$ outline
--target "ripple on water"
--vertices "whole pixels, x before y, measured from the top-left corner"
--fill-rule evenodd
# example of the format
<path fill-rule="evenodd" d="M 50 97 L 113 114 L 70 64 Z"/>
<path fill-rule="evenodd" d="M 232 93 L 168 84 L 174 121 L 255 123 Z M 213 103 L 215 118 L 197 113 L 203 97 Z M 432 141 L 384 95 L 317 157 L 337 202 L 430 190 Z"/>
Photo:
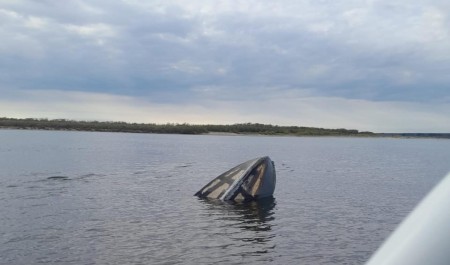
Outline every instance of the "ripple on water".
<path fill-rule="evenodd" d="M 67 176 L 57 175 L 56 176 L 52 176 L 45 178 L 48 180 L 61 180 L 66 181 L 64 180 L 69 180 L 71 179 Z"/>

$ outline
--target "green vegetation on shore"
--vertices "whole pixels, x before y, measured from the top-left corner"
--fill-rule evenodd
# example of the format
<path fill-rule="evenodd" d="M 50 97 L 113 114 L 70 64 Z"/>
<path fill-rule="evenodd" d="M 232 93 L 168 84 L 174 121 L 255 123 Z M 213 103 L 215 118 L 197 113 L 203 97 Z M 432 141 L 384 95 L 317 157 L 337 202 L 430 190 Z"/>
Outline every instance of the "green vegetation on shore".
<path fill-rule="evenodd" d="M 24 129 L 47 130 L 93 131 L 106 132 L 152 133 L 173 134 L 206 134 L 210 133 L 241 134 L 278 135 L 305 136 L 358 136 L 408 138 L 441 138 L 450 139 L 450 133 L 385 133 L 359 132 L 358 130 L 342 129 L 329 129 L 309 127 L 287 126 L 282 126 L 254 123 L 249 123 L 226 125 L 197 125 L 184 123 L 182 124 L 168 123 L 166 124 L 144 123 L 108 122 L 90 121 L 80 121 L 61 119 L 37 119 L 31 118 L 21 119 L 0 117 L 0 129 Z"/>
<path fill-rule="evenodd" d="M 97 131 L 108 132 L 152 133 L 179 134 L 196 134 L 219 133 L 251 134 L 272 135 L 318 136 L 374 136 L 375 134 L 371 132 L 359 132 L 358 130 L 340 129 L 329 129 L 308 127 L 288 126 L 282 126 L 254 123 L 250 123 L 227 125 L 210 125 L 176 124 L 171 123 L 165 124 L 157 124 L 151 123 L 147 124 L 141 123 L 111 122 L 87 121 L 78 121 L 62 119 L 36 119 L 30 118 L 24 119 L 20 119 L 0 117 L 0 128 L 28 129 L 51 130 Z"/>

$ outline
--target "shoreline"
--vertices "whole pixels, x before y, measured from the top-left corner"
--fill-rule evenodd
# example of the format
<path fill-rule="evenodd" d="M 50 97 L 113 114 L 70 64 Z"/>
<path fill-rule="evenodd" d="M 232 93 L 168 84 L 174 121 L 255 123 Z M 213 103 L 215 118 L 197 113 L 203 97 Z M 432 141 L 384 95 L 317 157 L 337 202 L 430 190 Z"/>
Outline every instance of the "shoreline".
<path fill-rule="evenodd" d="M 208 124 L 168 123 L 164 124 L 146 123 L 133 123 L 105 121 L 82 121 L 59 119 L 50 120 L 29 118 L 23 119 L 0 117 L 0 128 L 30 129 L 49 130 L 91 131 L 123 132 L 144 133 L 190 134 L 195 135 L 205 134 L 228 135 L 282 135 L 305 136 L 356 136 L 375 135 L 371 132 L 361 132 L 355 129 L 333 128 L 322 128 L 298 126 L 281 126 L 268 124 L 252 123 L 230 124 L 226 125 Z"/>
<path fill-rule="evenodd" d="M 251 123 L 230 124 L 226 125 L 208 124 L 168 123 L 164 124 L 146 123 L 131 123 L 116 121 L 83 121 L 60 119 L 55 119 L 51 120 L 47 119 L 26 118 L 24 119 L 0 117 L 0 129 L 35 130 L 60 131 L 110 132 L 133 133 L 175 134 L 196 135 L 237 136 L 279 136 L 302 137 L 355 137 L 392 138 L 419 138 L 442 139 L 450 139 L 450 133 L 375 133 L 368 131 L 359 131 L 354 129 L 336 128 L 323 128 L 299 126 L 282 126 L 269 124 Z"/>
<path fill-rule="evenodd" d="M 99 132 L 122 133 L 158 134 L 165 134 L 211 136 L 248 136 L 271 137 L 336 137 L 343 138 L 347 137 L 352 138 L 380 138 L 403 139 L 439 139 L 450 140 L 450 133 L 373 133 L 369 135 L 365 135 L 361 134 L 357 135 L 333 134 L 274 134 L 252 133 L 244 132 L 246 133 L 220 132 L 192 133 L 156 132 L 150 132 L 134 130 L 106 130 L 66 128 L 42 128 L 22 127 L 0 126 L 0 130 L 18 130 L 39 131 L 84 132 Z"/>

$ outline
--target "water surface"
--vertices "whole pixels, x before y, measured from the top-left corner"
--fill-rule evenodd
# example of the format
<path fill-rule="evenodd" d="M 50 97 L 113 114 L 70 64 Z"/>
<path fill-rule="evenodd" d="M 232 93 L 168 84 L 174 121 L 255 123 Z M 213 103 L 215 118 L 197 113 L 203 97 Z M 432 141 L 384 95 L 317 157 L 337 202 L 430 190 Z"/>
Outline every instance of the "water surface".
<path fill-rule="evenodd" d="M 450 169 L 450 140 L 422 139 L 226 136 L 203 136 L 77 132 L 0 130 L 0 264 L 7 264 L 222 264 L 363 264 L 383 240 L 418 202 Z M 268 154 L 276 163 L 277 185 L 273 199 L 237 205 L 200 200 L 192 195 L 211 179 L 241 162 Z"/>

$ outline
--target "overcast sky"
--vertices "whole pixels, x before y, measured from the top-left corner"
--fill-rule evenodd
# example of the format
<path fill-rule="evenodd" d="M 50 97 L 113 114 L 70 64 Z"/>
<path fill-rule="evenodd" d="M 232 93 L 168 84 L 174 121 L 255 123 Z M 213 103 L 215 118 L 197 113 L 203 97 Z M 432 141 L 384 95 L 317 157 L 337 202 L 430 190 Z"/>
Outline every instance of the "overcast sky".
<path fill-rule="evenodd" d="M 15 117 L 56 118 L 160 123 L 175 122 L 227 124 L 246 122 L 367 130 L 377 132 L 450 132 L 450 1 L 446 0 L 356 0 L 352 1 L 300 0 L 265 1 L 211 0 L 172 1 L 104 0 L 75 1 L 44 0 L 38 1 L 0 0 L 0 116 Z"/>

